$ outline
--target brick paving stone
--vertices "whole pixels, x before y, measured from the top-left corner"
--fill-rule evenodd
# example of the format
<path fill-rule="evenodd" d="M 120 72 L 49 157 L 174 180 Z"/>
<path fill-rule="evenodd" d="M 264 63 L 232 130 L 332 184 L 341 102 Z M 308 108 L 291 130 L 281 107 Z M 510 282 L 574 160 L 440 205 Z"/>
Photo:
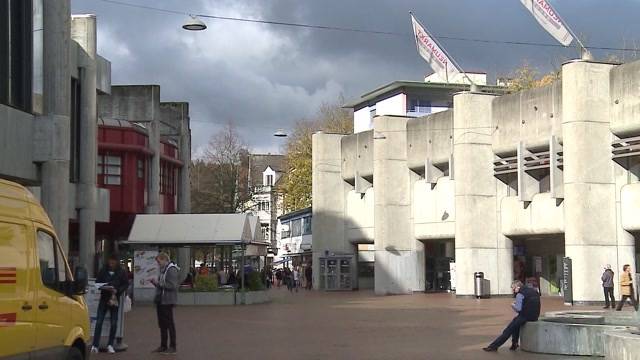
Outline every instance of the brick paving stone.
<path fill-rule="evenodd" d="M 479 300 L 459 299 L 449 294 L 420 294 L 401 296 L 376 296 L 370 291 L 348 292 L 330 292 L 302 291 L 292 294 L 283 289 L 270 290 L 274 299 L 270 304 L 245 306 L 177 307 L 174 311 L 177 325 L 178 355 L 160 355 L 149 353 L 159 345 L 159 335 L 153 306 L 139 305 L 126 315 L 125 340 L 130 350 L 115 355 L 97 354 L 92 359 L 224 359 L 242 360 L 247 359 L 394 359 L 567 359 L 563 357 L 527 353 L 522 351 L 512 352 L 503 346 L 498 353 L 486 353 L 480 350 L 496 337 L 513 316 L 509 306 L 513 299 L 497 298 Z M 559 298 L 543 298 L 543 311 L 567 309 Z"/>

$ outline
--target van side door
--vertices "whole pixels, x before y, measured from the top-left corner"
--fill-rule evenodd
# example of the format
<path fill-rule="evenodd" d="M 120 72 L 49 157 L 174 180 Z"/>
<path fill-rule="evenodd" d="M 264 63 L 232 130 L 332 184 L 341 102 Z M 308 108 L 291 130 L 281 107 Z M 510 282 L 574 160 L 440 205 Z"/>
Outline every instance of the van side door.
<path fill-rule="evenodd" d="M 0 218 L 0 357 L 11 356 L 20 359 L 29 359 L 29 354 L 35 347 L 35 295 L 33 283 L 34 279 L 33 272 L 33 234 L 25 224 L 20 224 L 18 220 Z"/>
<path fill-rule="evenodd" d="M 39 286 L 36 297 L 37 301 L 34 307 L 36 311 L 36 335 L 37 351 L 31 358 L 54 359 L 64 358 L 67 350 L 64 343 L 72 326 L 71 311 L 71 305 L 75 300 L 65 294 L 64 285 L 69 276 L 59 244 L 52 232 L 39 228 L 36 233 L 36 238 L 41 287 Z"/>

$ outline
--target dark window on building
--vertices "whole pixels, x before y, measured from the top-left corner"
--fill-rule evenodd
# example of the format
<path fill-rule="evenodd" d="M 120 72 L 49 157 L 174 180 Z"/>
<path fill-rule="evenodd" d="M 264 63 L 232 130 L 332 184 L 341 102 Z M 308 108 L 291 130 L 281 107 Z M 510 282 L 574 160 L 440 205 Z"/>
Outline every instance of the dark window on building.
<path fill-rule="evenodd" d="M 266 178 L 266 182 L 265 186 L 272 186 L 273 184 L 273 175 L 267 175 Z"/>
<path fill-rule="evenodd" d="M 408 102 L 407 101 L 408 107 L 407 111 L 409 112 L 424 113 L 430 113 L 431 111 L 431 105 L 432 107 L 431 101 L 423 99 L 417 98 L 410 98 Z"/>
<path fill-rule="evenodd" d="M 107 153 L 106 154 L 98 156 L 97 165 L 97 171 L 99 182 L 101 178 L 102 179 L 101 183 L 104 185 L 121 185 L 122 165 L 122 159 L 120 155 Z"/>
<path fill-rule="evenodd" d="M 291 233 L 290 224 L 290 222 L 283 222 L 282 225 L 282 229 L 281 238 L 286 239 L 284 238 L 289 238 Z"/>
<path fill-rule="evenodd" d="M 138 159 L 137 162 L 137 176 L 139 179 L 143 179 L 144 177 L 145 166 L 144 165 L 144 160 L 142 159 Z"/>
<path fill-rule="evenodd" d="M 302 219 L 296 219 L 291 221 L 291 236 L 294 237 L 301 236 L 302 234 Z"/>
<path fill-rule="evenodd" d="M 71 80 L 71 98 L 70 129 L 70 182 L 76 182 L 79 180 L 80 166 L 80 120 L 81 96 L 80 81 L 73 78 Z"/>
<path fill-rule="evenodd" d="M 175 195 L 176 191 L 176 173 L 175 169 L 171 164 L 162 162 L 160 169 L 160 193 L 167 195 Z"/>
<path fill-rule="evenodd" d="M 32 112 L 33 92 L 32 86 L 33 78 L 33 18 L 34 10 L 31 0 L 0 0 L 0 102 L 27 112 Z"/>
<path fill-rule="evenodd" d="M 303 235 L 310 235 L 312 232 L 312 217 L 310 216 L 308 216 L 303 218 Z"/>

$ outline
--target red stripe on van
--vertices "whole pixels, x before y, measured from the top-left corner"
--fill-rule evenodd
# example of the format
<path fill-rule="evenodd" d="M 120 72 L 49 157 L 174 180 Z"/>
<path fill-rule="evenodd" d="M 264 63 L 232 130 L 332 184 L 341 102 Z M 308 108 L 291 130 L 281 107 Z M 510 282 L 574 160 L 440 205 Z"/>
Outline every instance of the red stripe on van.
<path fill-rule="evenodd" d="M 13 271 L 13 272 L 17 271 L 16 267 L 0 267 L 0 271 Z"/>
<path fill-rule="evenodd" d="M 15 272 L 13 273 L 4 273 L 0 272 L 0 278 L 5 278 L 9 277 L 10 278 L 14 278 L 16 277 L 16 273 Z"/>
<path fill-rule="evenodd" d="M 15 325 L 17 318 L 17 314 L 15 313 L 7 313 L 5 314 L 0 314 L 0 327 L 5 326 L 11 326 Z"/>
<path fill-rule="evenodd" d="M 14 279 L 6 280 L 8 279 L 0 279 L 0 284 L 16 284 L 16 280 Z"/>

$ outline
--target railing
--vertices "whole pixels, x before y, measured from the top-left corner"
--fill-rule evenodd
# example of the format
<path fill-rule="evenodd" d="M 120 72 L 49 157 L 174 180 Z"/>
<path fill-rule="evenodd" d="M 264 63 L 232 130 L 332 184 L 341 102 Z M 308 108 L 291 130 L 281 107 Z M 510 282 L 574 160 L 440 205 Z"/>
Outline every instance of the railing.
<path fill-rule="evenodd" d="M 636 136 L 638 137 L 625 138 L 617 140 L 612 142 L 612 159 L 617 159 L 638 156 L 640 156 L 640 136 Z"/>

